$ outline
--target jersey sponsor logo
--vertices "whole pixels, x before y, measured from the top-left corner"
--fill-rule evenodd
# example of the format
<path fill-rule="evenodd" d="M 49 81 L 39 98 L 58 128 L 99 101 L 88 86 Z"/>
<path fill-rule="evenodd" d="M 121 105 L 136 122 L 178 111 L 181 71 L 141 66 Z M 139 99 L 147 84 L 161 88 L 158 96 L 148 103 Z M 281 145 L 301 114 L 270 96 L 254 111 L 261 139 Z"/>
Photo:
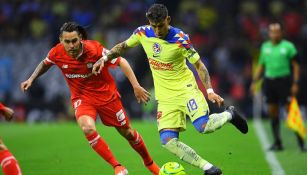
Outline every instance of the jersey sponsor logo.
<path fill-rule="evenodd" d="M 71 79 L 78 78 L 85 78 L 83 79 L 88 78 L 93 75 L 92 74 L 92 73 L 87 73 L 89 74 L 65 74 L 66 77 Z"/>
<path fill-rule="evenodd" d="M 126 124 L 126 120 L 125 120 L 121 122 L 120 125 L 122 126 Z"/>
<path fill-rule="evenodd" d="M 160 54 L 162 49 L 159 43 L 153 43 L 152 50 L 153 48 L 154 55 L 158 56 L 156 55 L 159 54 Z"/>
<path fill-rule="evenodd" d="M 120 122 L 124 120 L 125 120 L 125 115 L 123 110 L 122 109 L 116 113 L 117 120 Z"/>
<path fill-rule="evenodd" d="M 149 63 L 153 69 L 158 70 L 173 70 L 173 64 L 171 63 L 163 63 L 153 59 L 149 58 L 148 57 Z"/>

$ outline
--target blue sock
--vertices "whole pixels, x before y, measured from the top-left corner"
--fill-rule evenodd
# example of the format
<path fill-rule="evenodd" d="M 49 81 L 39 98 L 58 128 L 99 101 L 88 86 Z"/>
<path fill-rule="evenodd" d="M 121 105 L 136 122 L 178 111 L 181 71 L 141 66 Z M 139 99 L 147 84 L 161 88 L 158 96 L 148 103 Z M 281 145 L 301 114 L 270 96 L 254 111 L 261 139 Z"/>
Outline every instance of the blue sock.
<path fill-rule="evenodd" d="M 197 131 L 201 133 L 204 133 L 205 128 L 207 123 L 209 119 L 208 111 L 206 115 L 202 116 L 194 121 L 193 124 Z"/>

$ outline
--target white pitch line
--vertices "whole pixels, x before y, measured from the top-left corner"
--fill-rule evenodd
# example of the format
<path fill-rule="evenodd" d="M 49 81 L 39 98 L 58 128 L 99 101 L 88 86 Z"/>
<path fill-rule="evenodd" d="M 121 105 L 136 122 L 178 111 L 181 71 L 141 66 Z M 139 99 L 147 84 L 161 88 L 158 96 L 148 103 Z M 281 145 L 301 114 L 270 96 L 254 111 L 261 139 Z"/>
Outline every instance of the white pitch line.
<path fill-rule="evenodd" d="M 253 120 L 253 124 L 257 135 L 259 140 L 261 143 L 262 149 L 265 154 L 266 159 L 271 169 L 272 173 L 272 175 L 285 175 L 285 172 L 277 159 L 274 152 L 273 151 L 269 151 L 266 149 L 268 149 L 270 145 L 267 137 L 267 133 L 265 133 L 265 128 L 264 130 L 263 124 L 261 120 L 261 95 L 260 93 L 256 95 L 253 100 L 253 116 L 254 116 Z"/>

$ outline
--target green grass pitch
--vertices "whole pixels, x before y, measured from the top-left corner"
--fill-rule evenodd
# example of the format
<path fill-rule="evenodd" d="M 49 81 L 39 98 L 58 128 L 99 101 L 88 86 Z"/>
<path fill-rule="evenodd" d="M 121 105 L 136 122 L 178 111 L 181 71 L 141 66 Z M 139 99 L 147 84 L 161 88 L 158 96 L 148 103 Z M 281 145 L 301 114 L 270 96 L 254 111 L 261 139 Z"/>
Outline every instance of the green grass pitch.
<path fill-rule="evenodd" d="M 76 123 L 63 123 L 41 124 L 28 125 L 24 124 L 13 124 L 5 122 L 0 124 L 0 134 L 6 144 L 18 160 L 24 175 L 110 175 L 114 174 L 113 169 L 100 158 L 90 147 Z M 252 122 L 249 122 L 249 133 L 245 135 L 240 134 L 232 125 L 228 124 L 214 133 L 206 135 L 199 134 L 189 122 L 187 132 L 182 132 L 179 138 L 196 150 L 202 157 L 221 168 L 226 175 L 270 175 L 271 171 L 269 166 L 265 159 L 265 155 L 255 133 Z M 116 157 L 129 171 L 129 175 L 151 175 L 143 165 L 141 159 L 135 151 L 129 146 L 128 142 L 117 133 L 114 128 L 106 127 L 97 122 L 97 127 L 100 134 L 106 141 Z M 182 164 L 185 168 L 188 175 L 203 175 L 202 171 L 181 161 L 161 146 L 155 122 L 150 122 L 132 121 L 132 126 L 137 129 L 143 137 L 151 155 L 160 166 L 166 162 L 171 161 L 176 161 Z M 286 150 L 276 154 L 277 157 L 287 174 L 294 175 L 302 175 L 307 173 L 307 153 L 300 153 L 297 148 L 295 138 L 292 132 L 283 127 L 283 137 Z M 268 123 L 265 123 L 267 129 L 269 129 Z"/>

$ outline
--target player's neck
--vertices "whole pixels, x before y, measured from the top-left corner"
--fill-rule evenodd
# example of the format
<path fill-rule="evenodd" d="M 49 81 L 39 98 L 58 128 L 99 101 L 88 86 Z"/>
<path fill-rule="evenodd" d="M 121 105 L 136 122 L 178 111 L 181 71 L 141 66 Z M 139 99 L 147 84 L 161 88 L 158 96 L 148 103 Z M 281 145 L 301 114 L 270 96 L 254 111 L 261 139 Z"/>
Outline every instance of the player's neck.
<path fill-rule="evenodd" d="M 170 31 L 170 26 L 168 26 L 168 30 L 166 34 L 161 38 L 158 38 L 164 40 L 167 38 L 167 37 Z"/>
<path fill-rule="evenodd" d="M 277 40 L 273 40 L 271 41 L 273 45 L 277 45 L 283 40 L 281 39 Z"/>
<path fill-rule="evenodd" d="M 83 53 L 83 44 L 81 41 L 81 44 L 78 54 L 77 54 L 73 56 L 72 55 L 70 56 L 77 60 L 80 58 Z"/>

